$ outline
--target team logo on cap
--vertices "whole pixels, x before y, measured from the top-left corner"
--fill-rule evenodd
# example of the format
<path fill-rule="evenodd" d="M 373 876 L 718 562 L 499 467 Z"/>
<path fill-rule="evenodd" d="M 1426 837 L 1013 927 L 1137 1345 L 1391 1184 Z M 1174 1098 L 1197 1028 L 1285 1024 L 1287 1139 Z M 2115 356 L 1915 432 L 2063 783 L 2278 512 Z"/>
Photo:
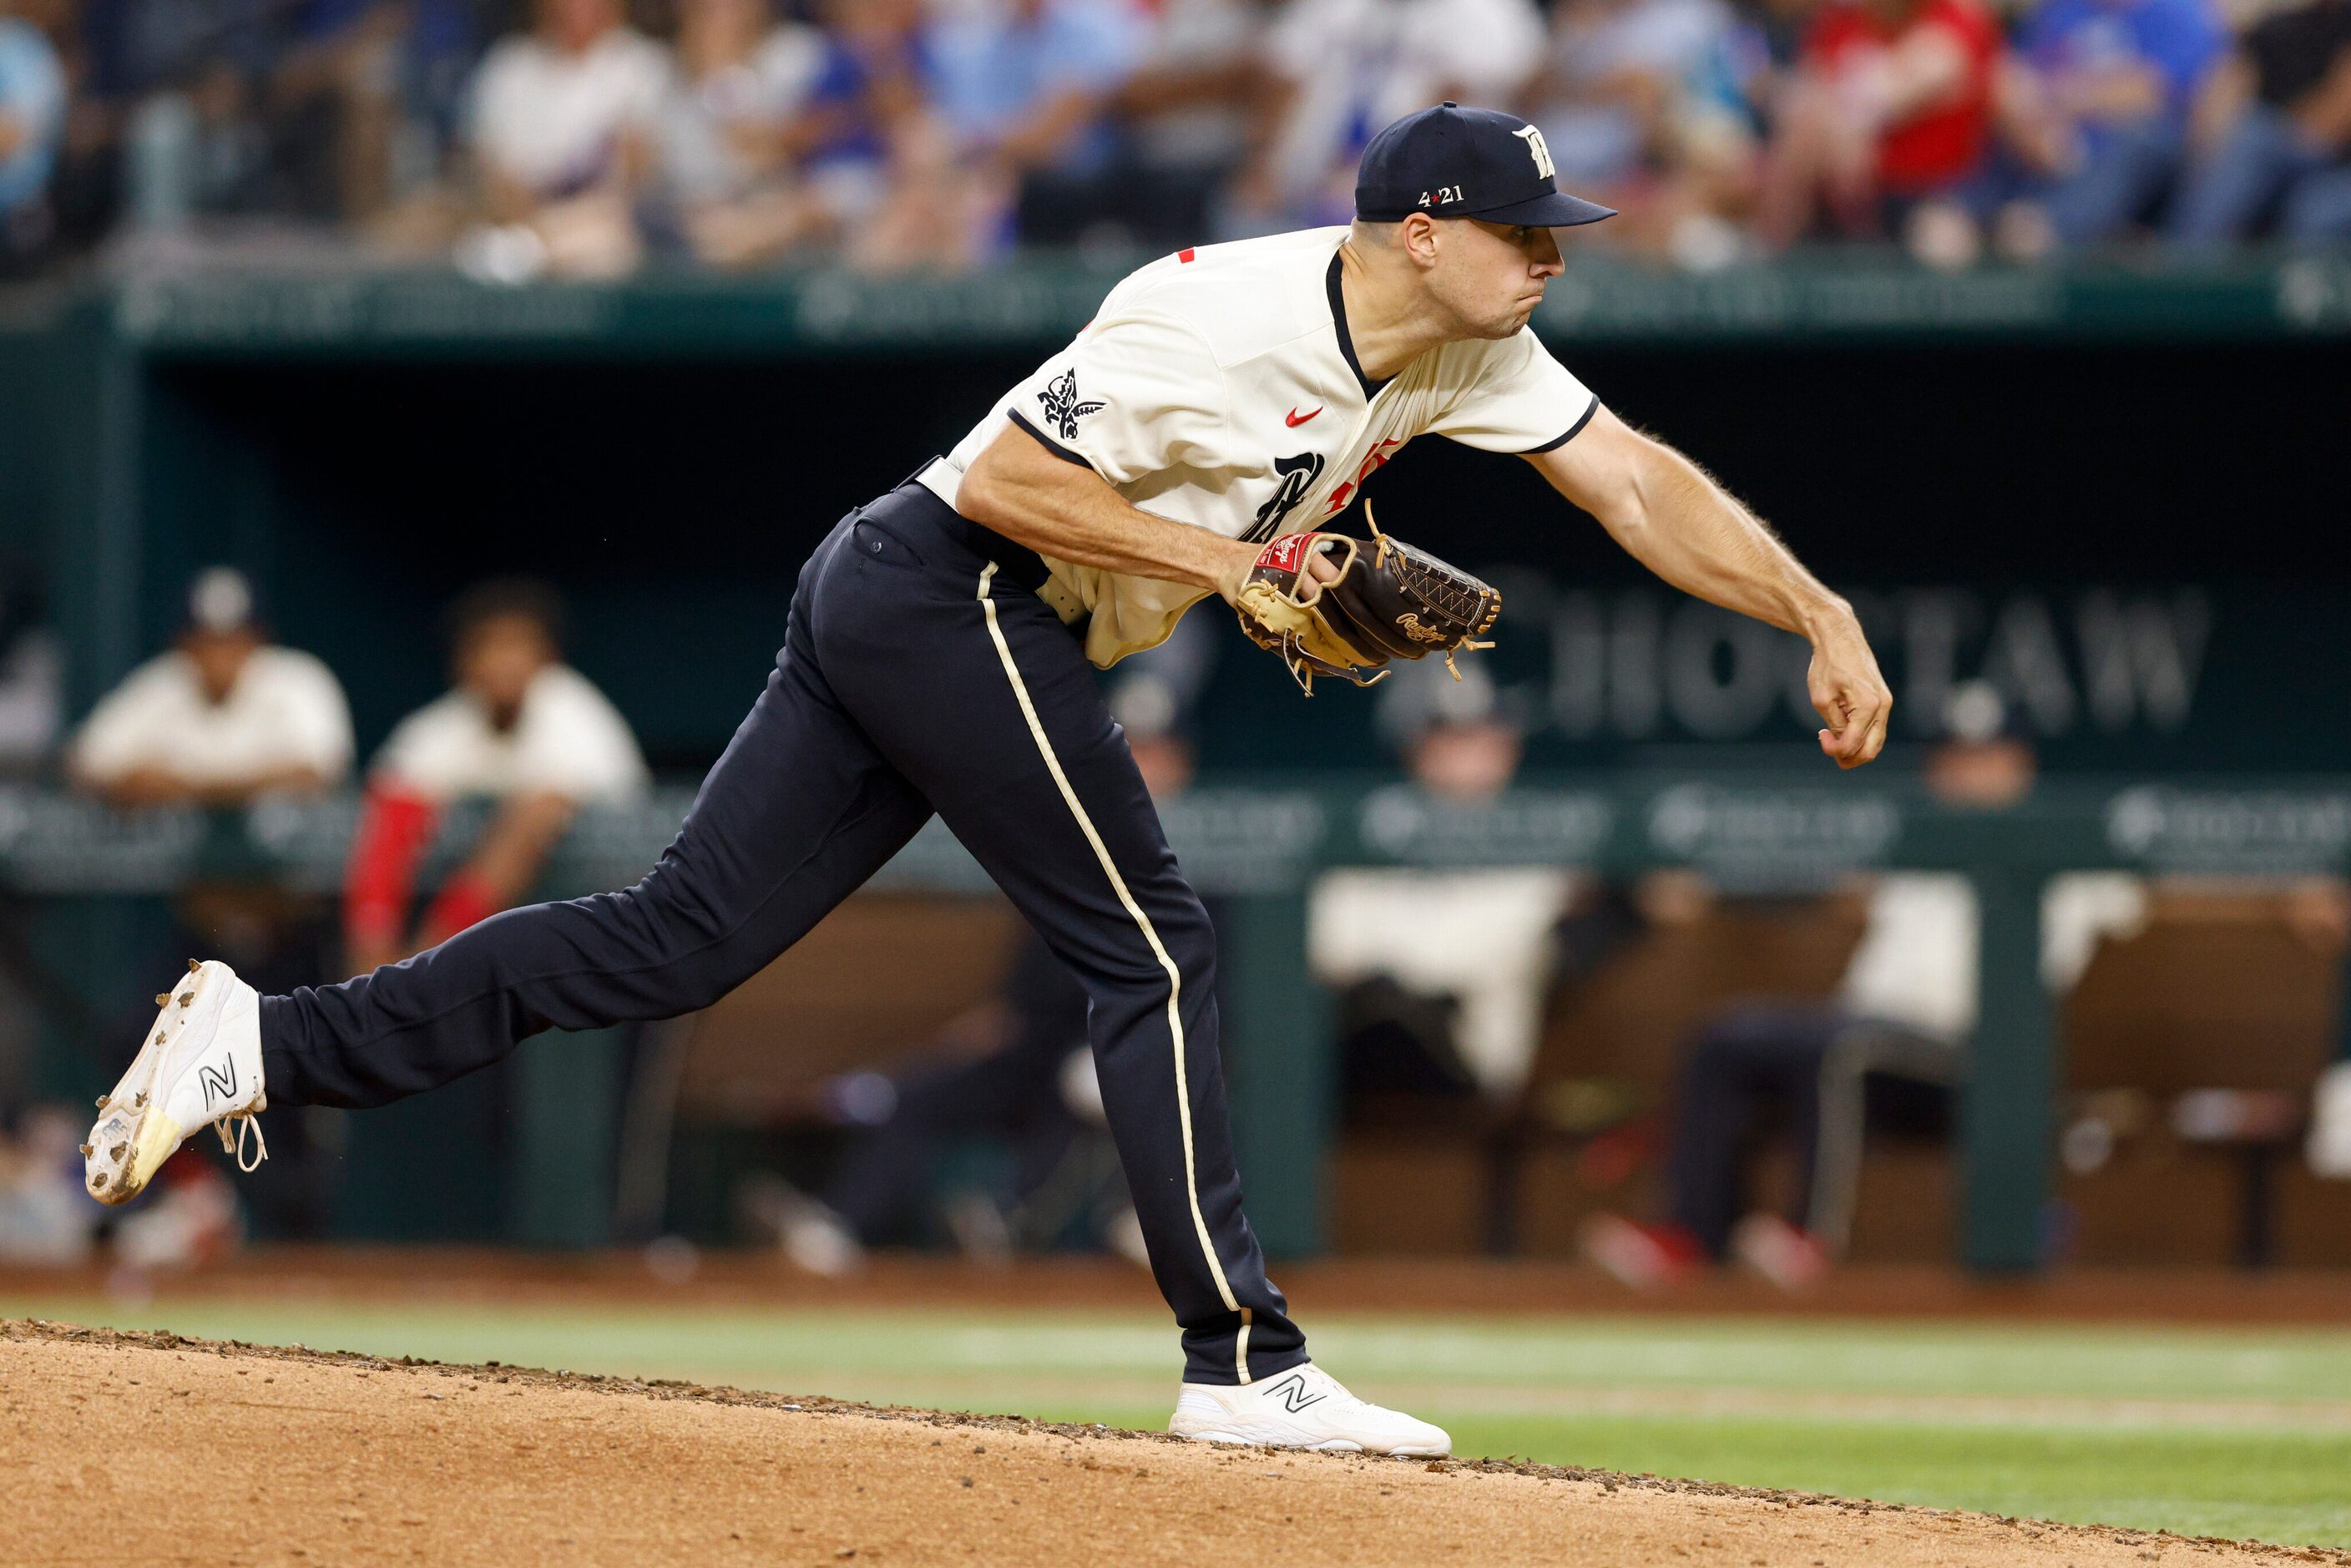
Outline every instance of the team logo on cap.
<path fill-rule="evenodd" d="M 1512 133 L 1525 140 L 1540 176 L 1548 179 L 1555 178 L 1555 167 L 1541 131 L 1534 125 L 1526 125 Z"/>
<path fill-rule="evenodd" d="M 1056 425 L 1063 441 L 1076 439 L 1078 421 L 1102 410 L 1107 404 L 1102 401 L 1079 402 L 1074 368 L 1056 379 L 1037 394 L 1050 423 Z"/>

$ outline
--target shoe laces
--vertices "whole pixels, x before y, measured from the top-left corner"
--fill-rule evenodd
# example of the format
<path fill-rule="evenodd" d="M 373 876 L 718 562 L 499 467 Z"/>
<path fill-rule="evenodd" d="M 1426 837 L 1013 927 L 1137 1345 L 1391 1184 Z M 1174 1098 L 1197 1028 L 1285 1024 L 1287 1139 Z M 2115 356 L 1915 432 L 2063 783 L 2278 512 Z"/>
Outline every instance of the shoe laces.
<path fill-rule="evenodd" d="M 249 1113 L 225 1118 L 214 1125 L 224 1150 L 233 1157 L 241 1174 L 252 1174 L 268 1156 L 265 1138 L 256 1117 Z M 251 1134 L 255 1152 L 251 1162 L 247 1163 L 245 1153 L 248 1129 Z M 233 1125 L 235 1130 L 233 1135 L 230 1129 Z"/>
<path fill-rule="evenodd" d="M 1308 1363 L 1308 1377 L 1331 1402 L 1332 1411 L 1364 1408 L 1367 1402 L 1354 1395 L 1333 1376 L 1314 1364 Z"/>

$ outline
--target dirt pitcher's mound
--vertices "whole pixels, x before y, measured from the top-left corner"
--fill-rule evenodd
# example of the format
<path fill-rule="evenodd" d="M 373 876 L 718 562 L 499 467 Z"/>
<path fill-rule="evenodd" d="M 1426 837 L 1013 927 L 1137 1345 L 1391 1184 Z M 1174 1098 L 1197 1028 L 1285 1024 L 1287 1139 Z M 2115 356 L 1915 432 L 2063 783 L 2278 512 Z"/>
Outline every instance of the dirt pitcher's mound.
<path fill-rule="evenodd" d="M 1832 1564 L 2351 1563 L 2351 1556 L 2031 1522 L 1555 1469 L 1219 1450 L 1140 1434 L 841 1406 L 829 1401 L 502 1368 L 425 1364 L 0 1321 L 0 1559 L 13 1563 L 1319 1563 Z"/>

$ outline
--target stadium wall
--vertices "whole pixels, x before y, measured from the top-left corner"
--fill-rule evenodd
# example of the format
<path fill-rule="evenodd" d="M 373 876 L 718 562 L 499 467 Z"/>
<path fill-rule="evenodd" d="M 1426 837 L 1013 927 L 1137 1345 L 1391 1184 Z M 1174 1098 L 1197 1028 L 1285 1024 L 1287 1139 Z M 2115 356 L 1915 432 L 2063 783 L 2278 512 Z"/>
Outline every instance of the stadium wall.
<path fill-rule="evenodd" d="M 112 562 L 75 590 L 73 699 L 85 705 L 168 630 L 178 586 L 204 560 L 236 559 L 269 584 L 286 632 L 344 673 L 365 742 L 438 685 L 437 609 L 468 580 L 520 570 L 555 580 L 579 609 L 581 663 L 643 727 L 656 759 L 689 769 L 716 754 L 764 674 L 799 561 L 839 516 L 953 442 L 1008 383 L 1084 319 L 1110 275 L 1060 266 L 921 287 L 806 277 L 770 284 L 490 290 L 448 279 L 301 286 L 212 283 L 128 290 L 83 312 L 50 413 L 89 469 L 68 476 L 76 563 Z M 2053 766 L 2108 768 L 2351 768 L 2351 736 L 2291 721 L 2307 672 L 2341 661 L 2340 574 L 2311 549 L 2310 525 L 2335 502 L 2332 453 L 2351 421 L 2351 283 L 2336 271 L 2172 279 L 2010 273 L 1959 279 L 1843 267 L 1663 284 L 1605 269 L 1565 280 L 1541 324 L 1559 353 L 1626 417 L 1688 448 L 1777 522 L 1830 580 L 1863 599 L 1910 726 L 1930 721 L 1950 680 L 1988 672 L 2018 695 Z M 1800 649 L 1790 640 L 1660 591 L 1521 466 L 1432 441 L 1413 445 L 1372 485 L 1388 526 L 1506 580 L 1515 591 L 1498 665 L 1528 713 L 1536 763 L 1581 767 L 1659 755 L 1751 762 L 1757 747 L 1805 746 Z M 1205 752 L 1209 767 L 1280 767 L 1301 741 L 1343 761 L 1378 761 L 1363 704 L 1316 704 L 1301 716 L 1278 671 L 1226 659 Z"/>

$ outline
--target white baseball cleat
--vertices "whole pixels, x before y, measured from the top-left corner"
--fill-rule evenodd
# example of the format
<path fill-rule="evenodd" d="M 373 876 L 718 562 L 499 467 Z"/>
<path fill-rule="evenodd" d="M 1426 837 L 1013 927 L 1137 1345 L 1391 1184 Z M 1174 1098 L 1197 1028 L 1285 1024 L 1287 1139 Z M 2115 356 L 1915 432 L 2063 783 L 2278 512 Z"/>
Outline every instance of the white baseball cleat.
<path fill-rule="evenodd" d="M 1320 1368 L 1309 1363 L 1245 1385 L 1182 1385 L 1169 1432 L 1191 1440 L 1254 1446 L 1437 1458 L 1450 1456 L 1450 1438 L 1443 1429 L 1404 1414 L 1364 1402 Z"/>
<path fill-rule="evenodd" d="M 157 997 L 161 1015 L 131 1067 L 110 1093 L 98 1102 L 100 1113 L 81 1152 L 86 1161 L 85 1186 L 100 1202 L 117 1206 L 137 1196 L 191 1133 L 215 1123 L 223 1145 L 247 1172 L 267 1156 L 254 1114 L 266 1108 L 260 1051 L 257 993 L 224 963 L 190 964 L 190 972 L 172 990 Z M 248 1165 L 243 1153 L 247 1127 L 253 1132 L 256 1155 Z"/>

